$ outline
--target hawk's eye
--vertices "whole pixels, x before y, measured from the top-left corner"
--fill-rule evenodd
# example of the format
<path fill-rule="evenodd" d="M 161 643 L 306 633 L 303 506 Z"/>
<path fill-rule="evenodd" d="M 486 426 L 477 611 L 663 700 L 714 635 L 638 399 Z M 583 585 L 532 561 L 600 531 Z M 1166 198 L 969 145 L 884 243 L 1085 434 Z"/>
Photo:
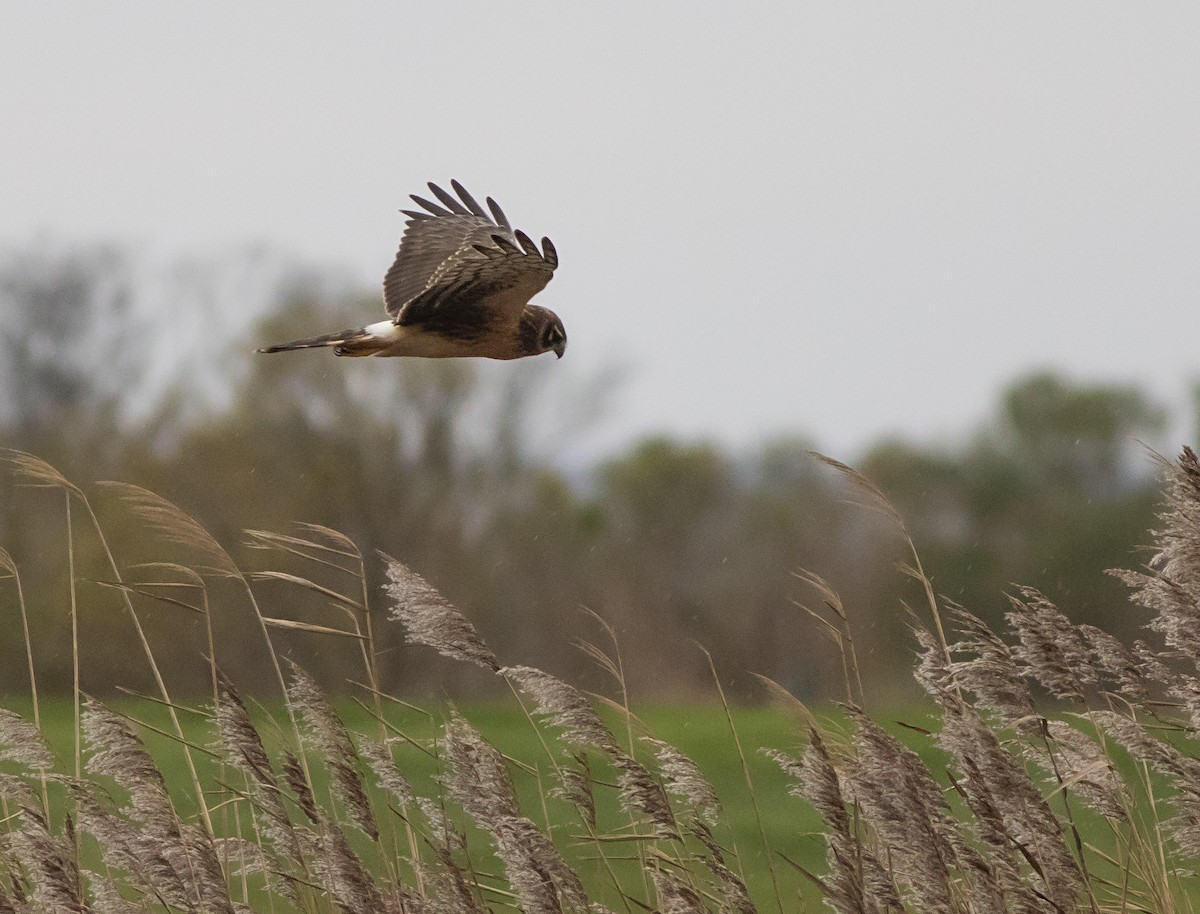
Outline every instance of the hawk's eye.
<path fill-rule="evenodd" d="M 544 349 L 552 349 L 561 340 L 562 335 L 556 326 L 551 325 L 547 328 L 542 337 L 541 344 Z"/>

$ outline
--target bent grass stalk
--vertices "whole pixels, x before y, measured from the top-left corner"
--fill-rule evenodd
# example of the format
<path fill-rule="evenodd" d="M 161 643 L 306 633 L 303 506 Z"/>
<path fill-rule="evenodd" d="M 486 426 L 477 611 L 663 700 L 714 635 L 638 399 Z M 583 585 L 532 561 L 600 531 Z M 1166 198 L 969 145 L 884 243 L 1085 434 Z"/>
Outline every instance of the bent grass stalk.
<path fill-rule="evenodd" d="M 707 661 L 720 701 L 738 757 L 745 784 L 747 788 L 770 877 L 777 909 L 782 914 L 784 910 L 782 894 L 770 844 L 767 835 L 755 788 L 745 753 L 734 721 L 732 712 L 711 653 L 704 647 L 697 644 Z"/>
<path fill-rule="evenodd" d="M 40 702 L 29 622 L 23 587 L 18 566 L 6 550 L 0 547 L 0 569 L 4 570 L 13 579 L 17 597 L 17 603 L 21 621 L 25 653 L 29 677 L 32 711 L 35 727 L 44 737 L 40 709 Z M 39 768 L 39 777 L 41 793 L 42 811 L 44 816 L 49 817 L 49 802 L 47 782 L 47 771 Z"/>

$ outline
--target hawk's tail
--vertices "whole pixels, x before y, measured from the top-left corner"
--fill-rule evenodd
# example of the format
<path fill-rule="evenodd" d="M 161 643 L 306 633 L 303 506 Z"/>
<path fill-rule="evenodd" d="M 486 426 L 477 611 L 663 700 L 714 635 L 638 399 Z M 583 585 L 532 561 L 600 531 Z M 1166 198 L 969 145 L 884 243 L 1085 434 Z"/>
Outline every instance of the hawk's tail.
<path fill-rule="evenodd" d="M 366 328 L 357 328 L 305 339 L 292 341 L 260 348 L 256 351 L 263 353 L 271 353 L 311 348 L 335 347 L 335 355 L 363 356 L 370 355 L 384 347 L 383 342 Z"/>

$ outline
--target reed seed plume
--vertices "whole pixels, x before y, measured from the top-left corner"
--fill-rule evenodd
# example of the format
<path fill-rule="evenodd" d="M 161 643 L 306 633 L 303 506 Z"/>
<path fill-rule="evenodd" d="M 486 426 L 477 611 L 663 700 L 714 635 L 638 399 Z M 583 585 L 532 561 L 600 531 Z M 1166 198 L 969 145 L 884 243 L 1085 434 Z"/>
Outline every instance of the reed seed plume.
<path fill-rule="evenodd" d="M 1174 465 L 1164 463 L 1163 470 L 1166 504 L 1159 516 L 1161 526 L 1154 534 L 1157 551 L 1150 564 L 1166 578 L 1175 581 L 1187 591 L 1193 603 L 1200 602 L 1200 461 L 1191 447 L 1185 447 Z"/>
<path fill-rule="evenodd" d="M 876 485 L 859 471 L 842 462 L 815 451 L 809 451 L 810 455 L 820 462 L 833 469 L 843 476 L 862 497 L 861 505 L 880 514 L 886 518 L 900 531 L 907 535 L 907 526 L 902 517 L 888 498 Z"/>
<path fill-rule="evenodd" d="M 334 790 L 345 805 L 353 822 L 374 841 L 379 838 L 379 830 L 360 775 L 358 754 L 348 732 L 316 682 L 297 664 L 289 662 L 292 674 L 289 692 L 293 704 L 300 712 L 307 726 L 307 733 L 330 771 Z"/>
<path fill-rule="evenodd" d="M 87 698 L 83 719 L 84 734 L 92 752 L 86 766 L 91 773 L 112 777 L 118 785 L 130 794 L 133 808 L 146 824 L 174 838 L 178 838 L 178 824 L 162 773 L 146 750 L 142 741 L 127 723 L 94 698 Z"/>
<path fill-rule="evenodd" d="M 1024 746 L 1027 756 L 1058 781 L 1083 799 L 1094 811 L 1107 818 L 1117 821 L 1125 819 L 1129 800 L 1123 781 L 1101 745 L 1094 739 L 1062 720 L 1046 720 L 1043 725 L 1046 739 L 1043 743 L 1029 742 Z"/>
<path fill-rule="evenodd" d="M 191 824 L 185 824 L 183 828 L 183 842 L 171 862 L 176 871 L 186 875 L 192 901 L 189 907 L 215 914 L 235 914 L 235 907 L 229 895 L 227 878 L 211 838 L 203 829 Z M 173 846 L 168 851 L 177 851 Z"/>
<path fill-rule="evenodd" d="M 1149 627 L 1162 635 L 1167 646 L 1189 659 L 1193 666 L 1200 666 L 1200 604 L 1182 584 L 1160 572 L 1146 574 L 1134 571 L 1118 570 L 1112 573 L 1131 588 L 1133 600 L 1152 611 L 1154 615 Z"/>
<path fill-rule="evenodd" d="M 1173 791 L 1170 801 L 1175 810 L 1175 815 L 1164 823 L 1180 857 L 1200 859 L 1200 760 L 1186 755 L 1170 744 L 1156 737 L 1138 722 L 1114 712 L 1102 711 L 1093 715 L 1097 722 L 1133 756 L 1147 763 L 1166 777 Z"/>
<path fill-rule="evenodd" d="M 112 493 L 131 508 L 135 516 L 164 539 L 192 552 L 204 560 L 208 567 L 216 573 L 236 577 L 240 576 L 240 571 L 228 553 L 200 523 L 173 503 L 157 494 L 137 485 L 112 481 L 100 483 L 101 487 Z"/>
<path fill-rule="evenodd" d="M 848 798 L 844 795 L 842 778 L 817 726 L 811 725 L 808 731 L 808 744 L 800 761 L 780 752 L 764 750 L 795 782 L 788 790 L 806 799 L 821 815 L 826 825 L 827 869 L 824 894 L 828 905 L 839 914 L 881 914 L 886 911 L 903 909 L 899 892 L 892 878 L 873 851 L 860 837 L 848 811 Z"/>
<path fill-rule="evenodd" d="M 320 814 L 310 785 L 298 758 L 290 750 L 284 749 L 281 765 L 281 770 L 285 782 L 295 798 L 298 806 L 311 824 L 318 824 L 320 820 Z"/>
<path fill-rule="evenodd" d="M 1095 626 L 1083 624 L 1078 629 L 1092 654 L 1092 665 L 1098 672 L 1098 681 L 1116 691 L 1134 704 L 1147 704 L 1164 681 L 1165 670 L 1155 658 L 1139 656 L 1136 651 L 1127 647 L 1117 638 Z"/>
<path fill-rule="evenodd" d="M 5 448 L 0 450 L 0 458 L 8 463 L 18 484 L 26 486 L 60 488 L 82 497 L 83 493 L 79 488 L 67 480 L 60 472 L 47 462 L 31 454 L 18 450 Z"/>
<path fill-rule="evenodd" d="M 238 692 L 223 673 L 219 673 L 219 705 L 214 709 L 217 726 L 218 743 L 217 747 L 231 765 L 249 775 L 255 780 L 274 789 L 276 785 L 271 763 L 261 739 Z"/>
<path fill-rule="evenodd" d="M 195 908 L 195 899 L 180 871 L 172 864 L 171 857 L 179 859 L 181 855 L 171 853 L 171 849 L 179 847 L 177 841 L 164 843 L 159 836 L 135 818 L 123 816 L 100 800 L 98 792 L 80 783 L 73 791 L 81 829 L 93 837 L 100 849 L 103 862 L 108 872 L 124 874 L 123 882 L 152 897 L 156 896 L 173 906 L 183 909 Z M 189 862 L 184 859 L 185 871 Z"/>
<path fill-rule="evenodd" d="M 1038 786 L 974 707 L 962 702 L 946 709 L 938 742 L 955 759 L 960 778 L 958 785 L 975 817 L 974 821 L 984 845 L 990 850 L 990 857 L 1010 893 L 1023 898 L 1028 891 L 1049 899 L 1061 910 L 1070 912 L 1084 888 L 1083 878 L 1068 846 L 1064 830 Z M 1028 861 L 1037 888 L 1028 889 L 1015 878 L 1023 862 Z"/>
<path fill-rule="evenodd" d="M 516 666 L 499 669 L 499 674 L 513 682 L 534 701 L 536 713 L 546 718 L 551 725 L 562 730 L 561 740 L 569 746 L 592 748 L 610 755 L 621 754 L 622 750 L 612 732 L 595 711 L 591 703 L 583 693 L 554 676 L 532 667 Z"/>
<path fill-rule="evenodd" d="M 1160 527 L 1153 532 L 1155 552 L 1149 564 L 1148 573 L 1120 569 L 1109 572 L 1129 585 L 1134 600 L 1154 612 L 1151 628 L 1162 634 L 1168 646 L 1182 652 L 1194 666 L 1200 668 L 1200 464 L 1194 451 L 1186 446 L 1175 464 L 1162 461 L 1165 503 L 1159 514 Z"/>
<path fill-rule="evenodd" d="M 484 740 L 477 730 L 461 717 L 454 715 L 445 725 L 440 747 L 448 766 L 444 775 L 444 785 L 452 798 L 478 823 L 518 816 L 521 812 L 509 774 L 501 753 Z"/>
<path fill-rule="evenodd" d="M 1016 660 L 1022 663 L 1040 684 L 1061 699 L 1081 704 L 1085 702 L 1084 686 L 1098 681 L 1099 673 L 1091 664 L 1092 653 L 1081 633 L 1040 591 L 1030 586 L 1019 589 L 1020 597 L 1010 597 L 1012 609 L 1005 617 L 1020 642 L 1013 652 Z"/>
<path fill-rule="evenodd" d="M 387 575 L 390 582 L 385 589 L 394 602 L 388 616 L 403 626 L 409 643 L 429 646 L 451 659 L 470 662 L 495 672 L 501 668 L 497 658 L 481 639 L 473 625 L 425 579 L 398 561 L 390 560 L 387 567 Z"/>
<path fill-rule="evenodd" d="M 653 873 L 653 880 L 658 900 L 658 910 L 664 914 L 707 914 L 707 910 L 700 895 L 669 871 L 657 869 Z"/>
<path fill-rule="evenodd" d="M 954 829 L 941 791 L 918 756 L 884 731 L 863 713 L 852 710 L 856 764 L 848 776 L 853 795 L 867 821 L 886 843 L 897 875 L 912 896 L 916 909 L 929 914 L 955 914 L 953 873 L 959 861 L 951 836 Z"/>
<path fill-rule="evenodd" d="M 296 865 L 302 864 L 303 855 L 296 832 L 289 816 L 275 772 L 260 735 L 254 725 L 238 692 L 223 674 L 219 674 L 219 703 L 216 707 L 214 717 L 217 727 L 216 749 L 228 765 L 244 774 L 260 813 L 259 820 L 264 839 L 264 848 L 284 862 Z"/>
<path fill-rule="evenodd" d="M 918 645 L 917 662 L 914 668 L 914 678 L 934 701 L 943 707 L 958 700 L 954 668 L 942 646 L 934 634 L 922 625 L 912 622 L 910 626 L 910 631 Z"/>
<path fill-rule="evenodd" d="M 718 908 L 719 914 L 757 914 L 757 909 L 752 900 L 744 879 L 727 864 L 724 853 L 708 824 L 699 819 L 693 819 L 689 826 L 689 832 L 703 847 L 705 852 L 702 856 L 705 865 L 716 880 L 721 902 Z"/>
<path fill-rule="evenodd" d="M 87 762 L 89 773 L 110 776 L 130 795 L 128 819 L 120 818 L 87 801 L 86 791 L 76 791 L 85 827 L 98 838 L 109 859 L 124 870 L 140 874 L 144 887 L 181 908 L 233 914 L 224 874 L 208 834 L 181 821 L 168 794 L 163 776 L 141 741 L 126 722 L 96 700 L 88 698 L 83 725 L 92 754 Z"/>
<path fill-rule="evenodd" d="M 38 728 L 15 712 L 5 709 L 0 709 L 0 759 L 10 760 L 33 770 L 52 770 L 55 766 L 55 757 Z"/>
<path fill-rule="evenodd" d="M 953 680 L 959 687 L 975 694 L 978 705 L 999 715 L 1002 721 L 1009 726 L 1021 725 L 1037 717 L 1032 694 L 1010 647 L 980 619 L 961 607 L 954 607 L 954 616 L 961 629 L 961 640 L 950 647 L 951 653 L 973 655 L 965 659 L 953 662 L 949 667 Z"/>
<path fill-rule="evenodd" d="M 549 839 L 530 818 L 519 816 L 495 822 L 490 830 L 498 857 L 504 863 L 506 879 L 516 894 L 522 910 L 531 914 L 589 914 L 592 908 L 581 880 Z"/>
<path fill-rule="evenodd" d="M 534 701 L 535 713 L 545 718 L 551 725 L 561 729 L 560 739 L 566 746 L 598 750 L 606 754 L 619 773 L 619 794 L 624 808 L 632 814 L 641 814 L 650 820 L 660 838 L 679 839 L 679 830 L 669 799 L 662 786 L 642 764 L 624 750 L 583 693 L 554 676 L 534 668 L 517 666 L 500 669 L 500 674 L 514 683 Z"/>
<path fill-rule="evenodd" d="M 52 914 L 88 914 L 91 910 L 84 897 L 81 873 L 75 860 L 74 850 L 66 836 L 53 834 L 46 820 L 32 808 L 27 807 L 21 810 L 19 827 L 9 833 L 9 841 L 14 854 L 29 877 L 33 887 L 30 912 L 48 912 Z"/>
<path fill-rule="evenodd" d="M 1153 651 L 1140 650 L 1139 656 L 1148 661 L 1157 656 L 1158 662 L 1170 658 L 1186 660 L 1193 669 L 1200 669 L 1200 608 L 1181 585 L 1158 573 L 1143 575 L 1137 571 L 1116 572 L 1116 576 L 1133 588 L 1133 600 L 1150 609 L 1154 614 L 1149 628 L 1159 633 L 1170 650 L 1165 655 L 1154 655 Z M 1166 691 L 1187 709 L 1193 729 L 1200 729 L 1200 681 L 1192 674 L 1174 668 L 1170 673 L 1163 661 L 1152 666 L 1163 673 L 1158 679 L 1166 684 Z"/>
<path fill-rule="evenodd" d="M 420 874 L 425 885 L 431 887 L 431 897 L 436 902 L 432 910 L 448 914 L 485 914 L 485 907 L 478 896 L 477 885 L 472 883 L 455 858 L 455 853 L 467 848 L 467 838 L 451 820 L 445 806 L 425 796 L 417 796 L 415 802 L 430 825 L 429 839 L 437 856 L 437 865 L 427 865 L 418 860 L 413 861 L 414 867 Z"/>
<path fill-rule="evenodd" d="M 393 797 L 405 804 L 413 803 L 415 796 L 412 786 L 399 770 L 392 755 L 391 742 L 382 742 L 365 737 L 360 740 L 359 747 L 361 754 L 374 774 L 378 785 Z"/>
<path fill-rule="evenodd" d="M 88 870 L 86 874 L 88 886 L 91 896 L 93 909 L 99 914 L 145 914 L 149 910 L 146 906 L 134 903 L 123 897 L 114 881 L 106 875 Z"/>
<path fill-rule="evenodd" d="M 0 800 L 14 807 L 31 806 L 35 804 L 35 792 L 29 781 L 20 776 L 6 773 L 0 773 Z"/>
<path fill-rule="evenodd" d="M 591 766 L 586 752 L 571 752 L 571 761 L 557 766 L 556 773 L 559 779 L 559 785 L 551 789 L 550 795 L 572 804 L 579 813 L 581 819 L 590 831 L 594 831 L 596 827 L 596 799 L 592 786 Z"/>
<path fill-rule="evenodd" d="M 691 806 L 705 823 L 714 824 L 721 815 L 721 804 L 711 783 L 703 774 L 696 762 L 667 742 L 649 737 L 643 737 L 643 741 L 652 748 L 667 790 Z"/>
<path fill-rule="evenodd" d="M 1132 646 L 1132 650 L 1138 662 L 1140 672 L 1146 681 L 1156 684 L 1164 684 L 1170 681 L 1173 675 L 1168 665 L 1168 654 L 1156 649 L 1143 640 L 1135 640 Z"/>
<path fill-rule="evenodd" d="M 630 814 L 639 813 L 646 817 L 654 828 L 656 836 L 662 839 L 676 841 L 680 839 L 678 824 L 668 797 L 663 787 L 639 761 L 622 752 L 618 752 L 611 759 L 613 765 L 619 772 L 619 794 L 623 808 Z"/>
<path fill-rule="evenodd" d="M 405 914 L 492 914 L 493 909 L 485 908 L 449 852 L 444 851 L 439 861 L 441 865 L 436 868 L 418 864 L 417 869 L 421 872 L 423 884 L 427 887 L 425 898 L 411 898 L 405 901 Z"/>
<path fill-rule="evenodd" d="M 401 910 L 390 897 L 381 892 L 373 876 L 351 847 L 341 829 L 331 822 L 326 822 L 320 836 L 315 839 L 314 867 L 327 888 L 329 898 L 343 914 L 400 914 Z"/>
<path fill-rule="evenodd" d="M 270 861 L 260 845 L 248 839 L 234 836 L 226 836 L 214 840 L 213 844 L 220 858 L 229 861 L 229 874 L 231 878 L 252 875 L 264 875 L 270 867 Z"/>

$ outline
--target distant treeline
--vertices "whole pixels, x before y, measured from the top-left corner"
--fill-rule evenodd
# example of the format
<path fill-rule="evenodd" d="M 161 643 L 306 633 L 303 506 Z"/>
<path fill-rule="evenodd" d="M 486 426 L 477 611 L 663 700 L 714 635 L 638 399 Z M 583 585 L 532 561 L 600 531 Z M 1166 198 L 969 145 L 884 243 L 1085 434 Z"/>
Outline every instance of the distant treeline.
<path fill-rule="evenodd" d="M 173 561 L 206 573 L 206 558 L 146 527 L 96 480 L 115 479 L 147 487 L 193 515 L 248 571 L 270 568 L 313 576 L 313 564 L 247 546 L 246 529 L 294 533 L 298 521 L 333 527 L 359 544 L 376 584 L 383 584 L 377 549 L 417 570 L 471 618 L 497 653 L 586 682 L 596 674 L 586 650 L 570 646 L 601 637 L 583 606 L 605 617 L 618 634 L 628 680 L 645 697 L 686 697 L 706 688 L 708 648 L 733 693 L 758 694 L 746 672 L 762 672 L 807 697 L 837 693 L 843 672 L 823 628 L 804 611 L 825 598 L 796 572 L 815 572 L 842 596 L 870 690 L 909 689 L 905 605 L 920 595 L 896 563 L 911 562 L 893 521 L 864 505 L 841 475 L 813 458 L 804 439 L 779 439 L 736 455 L 710 443 L 654 438 L 569 474 L 529 441 L 549 432 L 567 436 L 599 411 L 603 382 L 563 384 L 536 364 L 491 367 L 468 364 L 252 357 L 253 344 L 293 335 L 294 327 L 342 326 L 376 306 L 307 274 L 260 289 L 267 270 L 238 260 L 241 276 L 257 278 L 264 317 L 231 312 L 226 301 L 242 292 L 216 262 L 175 272 L 168 307 L 146 306 L 145 279 L 120 250 L 94 248 L 17 253 L 0 262 L 0 384 L 0 445 L 38 454 L 89 496 L 126 582 L 163 574 L 140 563 Z M 1145 623 L 1106 568 L 1141 565 L 1157 492 L 1154 461 L 1137 440 L 1159 440 L 1167 426 L 1167 411 L 1135 387 L 1078 384 L 1045 372 L 1019 379 L 1002 394 L 992 417 L 967 440 L 937 447 L 882 441 L 856 464 L 888 496 L 907 526 L 936 590 L 988 620 L 999 618 L 1015 582 L 1039 587 L 1075 620 L 1091 620 L 1124 637 Z M 90 645 L 82 688 L 98 692 L 138 676 L 138 648 L 101 544 L 79 500 L 72 504 L 73 548 L 68 553 L 63 493 L 24 487 L 0 472 L 0 543 L 18 567 L 47 687 L 70 684 L 69 626 L 73 567 L 81 631 Z M 136 594 L 159 658 L 203 689 L 205 628 L 198 612 Z M 334 626 L 345 605 L 312 589 L 267 579 L 253 585 L 269 616 Z M 471 691 L 481 684 L 421 653 L 395 651 L 382 669 L 387 689 Z M 226 645 L 257 637 L 244 592 L 213 574 L 210 611 Z M 0 641 L 0 689 L 23 686 L 15 583 L 0 580 L 0 607 L 12 636 Z M 298 631 L 290 649 L 314 673 L 358 649 L 352 639 L 314 638 Z M 373 588 L 378 642 L 398 644 L 380 587 Z M 314 581 L 337 592 L 347 584 L 331 567 Z M 179 614 L 194 618 L 189 637 L 180 636 Z M 268 671 L 233 670 L 243 681 Z"/>

